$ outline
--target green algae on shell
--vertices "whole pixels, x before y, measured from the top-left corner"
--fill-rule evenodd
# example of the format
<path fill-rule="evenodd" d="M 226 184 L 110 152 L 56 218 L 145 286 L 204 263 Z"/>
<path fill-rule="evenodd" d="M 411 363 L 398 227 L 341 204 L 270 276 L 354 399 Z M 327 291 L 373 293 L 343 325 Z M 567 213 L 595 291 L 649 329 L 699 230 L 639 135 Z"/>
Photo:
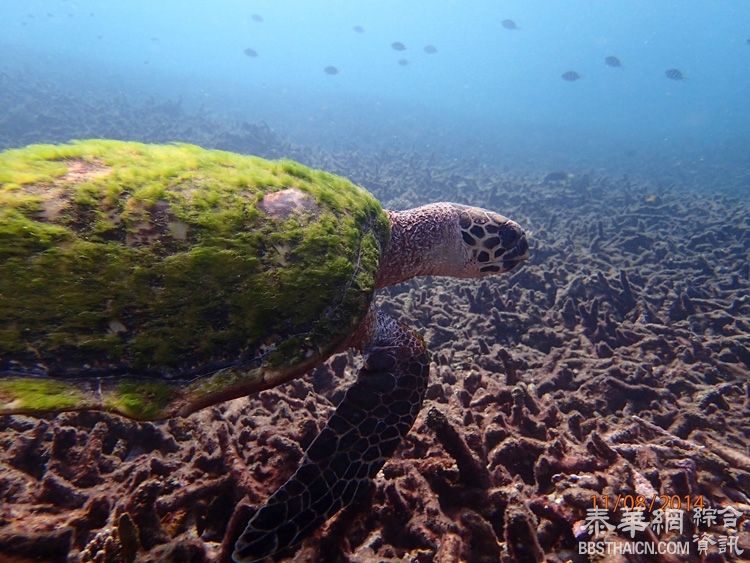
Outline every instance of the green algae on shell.
<path fill-rule="evenodd" d="M 345 179 L 290 161 L 272 161 L 184 144 L 155 145 L 105 140 L 86 140 L 63 145 L 36 145 L 0 153 L 0 413 L 89 408 L 102 408 L 142 419 L 184 414 L 217 401 L 273 386 L 315 365 L 341 345 L 364 317 L 373 293 L 381 250 L 389 238 L 387 216 L 373 196 Z M 55 383 L 60 403 L 55 405 L 54 393 L 41 382 Z"/>

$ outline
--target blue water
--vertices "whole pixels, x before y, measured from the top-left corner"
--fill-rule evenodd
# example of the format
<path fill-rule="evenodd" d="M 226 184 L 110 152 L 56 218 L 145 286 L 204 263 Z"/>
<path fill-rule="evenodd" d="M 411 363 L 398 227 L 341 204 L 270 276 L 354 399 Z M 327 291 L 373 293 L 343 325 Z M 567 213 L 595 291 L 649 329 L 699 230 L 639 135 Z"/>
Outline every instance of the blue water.
<path fill-rule="evenodd" d="M 346 146 L 374 139 L 381 143 L 407 142 L 424 147 L 451 143 L 464 150 L 480 145 L 492 153 L 533 156 L 547 152 L 566 158 L 619 157 L 623 154 L 690 151 L 741 155 L 750 142 L 750 3 L 737 1 L 655 0 L 478 0 L 467 2 L 444 0 L 303 0 L 207 1 L 11 0 L 1 2 L 0 71 L 23 70 L 52 77 L 82 92 L 105 92 L 108 88 L 127 97 L 148 94 L 182 100 L 186 107 L 203 107 L 253 122 L 264 121 L 293 140 L 313 144 L 334 141 Z M 680 68 L 687 80 L 674 82 L 664 75 L 667 68 Z M 603 63 L 607 55 L 619 56 L 623 68 L 610 68 Z M 561 74 L 572 69 L 583 77 L 574 83 L 561 80 Z M 511 18 L 520 29 L 508 31 L 500 23 Z M 400 53 L 390 46 L 396 40 L 408 47 Z M 422 50 L 429 43 L 439 50 L 431 56 Z M 322 71 L 329 64 L 338 68 L 336 76 Z M 257 58 L 244 55 L 246 47 L 257 51 Z M 364 33 L 355 33 L 354 25 L 362 25 Z"/>

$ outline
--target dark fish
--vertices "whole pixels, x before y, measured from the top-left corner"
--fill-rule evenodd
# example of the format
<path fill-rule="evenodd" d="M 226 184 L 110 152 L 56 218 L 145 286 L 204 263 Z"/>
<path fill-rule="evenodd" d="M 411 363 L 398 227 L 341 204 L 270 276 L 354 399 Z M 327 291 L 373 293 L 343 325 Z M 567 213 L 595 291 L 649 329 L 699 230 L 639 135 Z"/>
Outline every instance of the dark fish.
<path fill-rule="evenodd" d="M 519 29 L 514 21 L 510 19 L 506 19 L 501 22 L 502 27 L 509 30 L 515 30 Z"/>
<path fill-rule="evenodd" d="M 581 75 L 574 71 L 567 71 L 561 75 L 562 80 L 573 82 L 578 80 L 582 78 Z"/>
<path fill-rule="evenodd" d="M 424 47 L 424 52 L 428 54 L 433 54 L 437 53 L 437 49 L 435 46 L 431 45 L 428 45 Z"/>
<path fill-rule="evenodd" d="M 392 49 L 396 50 L 397 51 L 402 51 L 406 50 L 406 46 L 403 43 L 399 42 L 395 42 L 391 44 Z"/>
<path fill-rule="evenodd" d="M 258 14 L 252 14 L 251 17 L 252 20 L 259 23 L 263 22 L 264 20 L 262 16 Z"/>
<path fill-rule="evenodd" d="M 339 73 L 339 71 L 337 67 L 328 65 L 324 68 L 324 72 L 329 75 L 335 75 Z"/>
<path fill-rule="evenodd" d="M 607 56 L 605 59 L 605 63 L 607 66 L 614 67 L 622 67 L 621 61 L 620 61 L 618 57 L 614 56 Z"/>
<path fill-rule="evenodd" d="M 408 60 L 406 59 L 399 59 L 398 62 L 399 65 L 404 66 L 408 65 Z"/>
<path fill-rule="evenodd" d="M 254 49 L 250 48 L 247 48 L 243 50 L 243 52 L 246 56 L 254 58 L 258 56 L 258 54 Z"/>
<path fill-rule="evenodd" d="M 685 78 L 682 72 L 678 69 L 673 68 L 665 71 L 665 76 L 670 79 L 672 80 L 679 81 L 686 79 Z"/>
<path fill-rule="evenodd" d="M 353 29 L 356 33 L 361 34 L 365 31 L 363 27 L 359 25 L 357 25 L 353 27 Z"/>

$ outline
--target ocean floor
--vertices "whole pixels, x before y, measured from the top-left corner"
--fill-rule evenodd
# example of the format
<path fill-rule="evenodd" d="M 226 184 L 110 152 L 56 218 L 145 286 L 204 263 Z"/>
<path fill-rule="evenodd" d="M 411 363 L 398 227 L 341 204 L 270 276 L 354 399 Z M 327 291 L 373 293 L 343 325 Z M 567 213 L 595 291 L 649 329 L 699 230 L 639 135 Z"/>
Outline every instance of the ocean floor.
<path fill-rule="evenodd" d="M 480 281 L 420 279 L 383 291 L 378 299 L 386 309 L 423 333 L 432 352 L 431 378 L 423 410 L 406 439 L 380 473 L 368 498 L 338 515 L 279 561 L 400 561 L 407 562 L 586 561 L 598 559 L 578 554 L 579 542 L 590 540 L 583 521 L 596 501 L 642 497 L 650 510 L 660 495 L 719 509 L 730 505 L 739 511 L 738 544 L 750 555 L 750 202 L 711 187 L 687 190 L 678 183 L 651 184 L 596 173 L 519 175 L 474 163 L 446 162 L 399 151 L 332 153 L 295 148 L 293 157 L 346 175 L 373 191 L 389 207 L 400 209 L 432 201 L 449 200 L 492 208 L 516 220 L 529 230 L 533 258 L 511 275 Z M 354 378 L 360 358 L 344 353 L 302 378 L 249 399 L 239 399 L 178 420 L 141 424 L 103 413 L 69 413 L 44 418 L 0 417 L 0 561 L 223 561 L 232 540 L 242 529 L 251 505 L 259 505 L 294 471 L 303 453 Z M 696 526 L 687 515 L 682 532 L 661 533 L 660 539 L 691 541 L 695 533 L 729 534 L 720 524 Z M 690 556 L 662 556 L 661 561 L 701 561 L 694 543 Z M 611 543 L 627 543 L 630 535 L 613 529 L 605 538 Z M 608 561 L 656 561 L 638 556 L 599 558 Z M 713 546 L 706 561 L 730 560 Z M 609 511 L 610 523 L 618 524 L 623 511 Z M 653 539 L 653 532 L 643 531 L 635 539 Z"/>

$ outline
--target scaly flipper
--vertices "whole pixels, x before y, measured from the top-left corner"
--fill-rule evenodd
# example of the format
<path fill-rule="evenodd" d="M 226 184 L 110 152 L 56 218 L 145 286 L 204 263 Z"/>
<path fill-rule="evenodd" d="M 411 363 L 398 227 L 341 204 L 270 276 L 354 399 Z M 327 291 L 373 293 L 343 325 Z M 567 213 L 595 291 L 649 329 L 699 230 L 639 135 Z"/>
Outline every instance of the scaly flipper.
<path fill-rule="evenodd" d="M 341 509 L 352 503 L 358 492 L 364 490 L 409 431 L 421 408 L 429 373 L 429 357 L 423 340 L 410 330 L 379 311 L 375 317 L 374 337 L 365 362 L 356 382 L 351 386 L 322 431 L 309 446 L 300 466 L 291 478 L 270 497 L 265 505 L 256 512 L 235 544 L 233 559 L 241 563 L 257 561 L 298 543 Z"/>

